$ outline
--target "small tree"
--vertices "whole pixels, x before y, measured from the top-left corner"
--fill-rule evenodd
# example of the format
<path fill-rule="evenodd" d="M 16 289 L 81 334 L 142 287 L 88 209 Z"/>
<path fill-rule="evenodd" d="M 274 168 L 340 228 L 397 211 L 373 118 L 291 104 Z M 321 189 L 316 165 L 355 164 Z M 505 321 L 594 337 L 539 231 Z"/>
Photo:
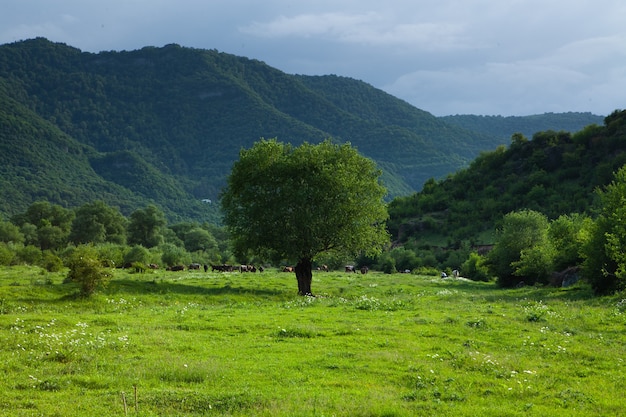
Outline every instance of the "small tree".
<path fill-rule="evenodd" d="M 85 204 L 77 209 L 72 224 L 69 239 L 76 244 L 87 243 L 99 243 L 108 242 L 122 244 L 126 243 L 126 227 L 127 219 L 121 214 L 119 210 L 108 205 L 102 201 L 96 201 L 94 202 Z"/>
<path fill-rule="evenodd" d="M 225 223 L 232 237 L 236 254 L 243 255 L 249 252 L 275 262 L 285 259 L 297 262 L 295 269 L 299 295 L 311 295 L 312 260 L 321 253 L 342 252 L 355 256 L 364 251 L 369 254 L 377 254 L 389 240 L 385 227 L 387 213 L 383 198 L 387 190 L 377 181 L 381 173 L 373 161 L 362 156 L 348 144 L 338 145 L 328 140 L 316 145 L 305 143 L 296 148 L 274 140 L 260 140 L 250 150 L 241 150 L 239 160 L 234 164 L 221 200 Z"/>
<path fill-rule="evenodd" d="M 598 217 L 589 229 L 588 238 L 582 248 L 584 260 L 583 265 L 583 274 L 587 279 L 596 293 L 606 294 L 621 290 L 626 289 L 626 233 L 626 224 L 624 220 L 626 216 L 626 166 L 615 172 L 615 179 L 599 193 L 600 199 L 600 209 Z"/>
<path fill-rule="evenodd" d="M 102 266 L 97 250 L 92 245 L 81 245 L 76 248 L 71 255 L 68 262 L 69 271 L 67 276 L 66 281 L 78 283 L 81 296 L 86 297 L 90 296 L 100 287 L 106 284 L 110 276 Z"/>
<path fill-rule="evenodd" d="M 497 277 L 497 283 L 501 286 L 510 287 L 523 280 L 526 284 L 533 284 L 537 282 L 546 283 L 551 270 L 554 253 L 548 234 L 549 223 L 547 217 L 541 213 L 531 210 L 522 210 L 509 213 L 504 217 L 502 227 L 498 232 L 497 241 L 493 249 L 487 256 L 487 265 L 493 275 Z"/>
<path fill-rule="evenodd" d="M 139 209 L 131 213 L 127 231 L 128 239 L 128 243 L 132 245 L 141 245 L 147 248 L 151 248 L 160 245 L 163 241 L 163 229 L 167 223 L 164 213 L 154 205 L 149 205 L 144 209 Z"/>
<path fill-rule="evenodd" d="M 474 281 L 482 281 L 487 282 L 491 279 L 488 268 L 485 265 L 485 258 L 476 252 L 471 252 L 469 255 L 467 260 L 462 264 L 460 272 L 461 272 L 462 276 L 470 279 Z"/>

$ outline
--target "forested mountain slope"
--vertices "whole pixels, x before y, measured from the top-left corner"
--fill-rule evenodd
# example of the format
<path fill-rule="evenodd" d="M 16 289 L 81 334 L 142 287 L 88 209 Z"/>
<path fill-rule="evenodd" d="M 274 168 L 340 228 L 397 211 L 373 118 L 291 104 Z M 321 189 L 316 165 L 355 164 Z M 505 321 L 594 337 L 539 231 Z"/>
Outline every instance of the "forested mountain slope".
<path fill-rule="evenodd" d="M 196 204 L 202 199 L 216 200 L 232 163 L 242 147 L 249 147 L 261 137 L 274 137 L 296 145 L 304 141 L 317 142 L 329 137 L 341 142 L 349 141 L 362 153 L 378 162 L 391 197 L 417 191 L 429 177 L 439 178 L 465 165 L 482 149 L 483 135 L 448 126 L 433 116 L 359 81 L 339 77 L 317 78 L 289 75 L 258 61 L 210 50 L 201 50 L 172 45 L 160 48 L 148 47 L 135 51 L 86 53 L 66 45 L 40 38 L 0 46 L 0 71 L 3 131 L 4 165 L 3 212 L 10 214 L 23 210 L 28 202 L 42 196 L 67 207 L 97 196 L 126 208 L 145 201 L 155 202 L 172 215 L 195 217 L 212 208 Z M 48 159 L 49 168 L 46 175 L 40 175 L 30 153 L 22 151 L 25 144 L 40 154 L 35 159 L 45 159 L 43 139 L 47 136 L 70 142 L 83 152 L 79 155 L 56 154 Z M 77 173 L 89 183 L 73 191 L 65 189 L 66 179 Z M 25 187 L 19 185 L 18 167 L 37 179 Z M 19 114 L 9 114 L 13 108 L 23 108 Z"/>
<path fill-rule="evenodd" d="M 552 219 L 564 214 L 581 213 L 592 214 L 593 203 L 596 196 L 594 191 L 612 181 L 614 172 L 626 163 L 626 111 L 617 110 L 605 118 L 603 126 L 591 125 L 576 133 L 547 131 L 536 133 L 530 141 L 522 135 L 515 135 L 509 148 L 502 146 L 491 152 L 485 152 L 478 157 L 466 168 L 440 181 L 431 180 L 426 183 L 421 191 L 410 196 L 396 199 L 390 204 L 390 231 L 397 242 L 414 244 L 418 247 L 431 245 L 456 246 L 465 240 L 475 244 L 490 244 L 488 233 L 492 232 L 504 215 L 515 210 L 530 209 L 542 212 Z"/>
<path fill-rule="evenodd" d="M 68 208 L 99 199 L 119 207 L 126 216 L 134 209 L 153 203 L 162 208 L 170 218 L 215 222 L 219 216 L 216 201 L 240 149 L 249 147 L 260 138 L 275 138 L 297 145 L 305 141 L 316 143 L 329 137 L 339 142 L 349 141 L 363 154 L 375 160 L 383 171 L 383 180 L 389 191 L 389 199 L 418 191 L 429 178 L 439 179 L 466 166 L 483 151 L 493 149 L 499 138 L 471 131 L 449 123 L 360 81 L 344 77 L 289 75 L 256 60 L 208 50 L 186 48 L 175 44 L 132 51 L 87 53 L 67 45 L 39 38 L 0 46 L 0 182 L 0 215 L 7 217 L 24 211 L 30 203 L 41 198 Z M 212 200 L 214 204 L 204 204 L 201 200 Z"/>
<path fill-rule="evenodd" d="M 587 126 L 594 124 L 602 125 L 604 117 L 587 112 L 569 112 L 565 113 L 548 113 L 526 116 L 505 116 L 453 115 L 440 117 L 441 120 L 449 124 L 500 139 L 495 145 L 504 144 L 508 145 L 513 134 L 520 133 L 530 138 L 536 133 L 549 130 L 558 131 L 578 132 Z"/>

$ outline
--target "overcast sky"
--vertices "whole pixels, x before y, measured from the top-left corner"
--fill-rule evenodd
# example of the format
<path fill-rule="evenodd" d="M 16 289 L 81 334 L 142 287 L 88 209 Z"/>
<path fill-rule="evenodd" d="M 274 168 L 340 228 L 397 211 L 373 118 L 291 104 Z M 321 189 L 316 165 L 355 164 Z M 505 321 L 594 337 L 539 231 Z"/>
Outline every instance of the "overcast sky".
<path fill-rule="evenodd" d="M 106 0 L 1 0 L 0 43 L 8 43 L 40 36 L 90 52 L 131 50 L 174 43 L 194 48 L 211 49 L 259 60 L 287 73 L 314 75 L 335 74 L 362 80 L 437 116 L 453 114 L 520 115 L 575 111 L 606 115 L 617 109 L 626 108 L 626 0 L 366 0 Z"/>

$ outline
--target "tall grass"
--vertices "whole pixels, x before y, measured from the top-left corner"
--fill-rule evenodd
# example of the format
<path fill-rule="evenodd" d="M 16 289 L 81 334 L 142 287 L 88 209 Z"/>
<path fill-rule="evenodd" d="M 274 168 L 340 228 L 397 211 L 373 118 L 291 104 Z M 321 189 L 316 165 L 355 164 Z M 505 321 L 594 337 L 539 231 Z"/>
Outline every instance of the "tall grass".
<path fill-rule="evenodd" d="M 134 275 L 117 269 L 108 287 L 87 300 L 76 296 L 78 289 L 71 284 L 62 284 L 64 274 L 50 274 L 34 268 L 14 267 L 0 270 L 0 415 L 13 416 L 224 416 L 449 416 L 563 416 L 620 415 L 625 407 L 626 301 L 619 297 L 594 298 L 585 286 L 563 289 L 525 288 L 510 290 L 497 289 L 492 284 L 406 275 L 315 273 L 313 284 L 317 297 L 298 297 L 294 274 L 269 271 L 255 274 L 157 271 Z"/>

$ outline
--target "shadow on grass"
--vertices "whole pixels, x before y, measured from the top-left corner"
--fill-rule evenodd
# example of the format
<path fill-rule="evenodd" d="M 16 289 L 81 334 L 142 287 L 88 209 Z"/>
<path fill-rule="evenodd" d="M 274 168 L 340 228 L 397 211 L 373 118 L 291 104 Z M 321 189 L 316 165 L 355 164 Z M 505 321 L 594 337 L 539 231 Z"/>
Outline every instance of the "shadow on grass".
<path fill-rule="evenodd" d="M 106 288 L 101 292 L 108 294 L 117 294 L 121 293 L 130 294 L 173 294 L 214 296 L 223 295 L 247 295 L 270 296 L 276 296 L 284 294 L 284 291 L 271 290 L 264 288 L 258 288 L 234 286 L 228 283 L 222 286 L 217 287 L 208 287 L 196 285 L 156 280 L 148 280 L 117 279 L 110 282 Z"/>
<path fill-rule="evenodd" d="M 460 280 L 455 282 L 450 286 L 460 291 L 470 292 L 482 297 L 487 301 L 517 301 L 524 299 L 537 301 L 544 300 L 587 301 L 593 299 L 600 299 L 601 297 L 595 295 L 589 285 L 585 283 L 578 283 L 570 287 L 563 288 L 559 287 L 541 286 L 526 286 L 519 288 L 502 288 L 493 283 L 476 282 L 470 281 Z"/>

